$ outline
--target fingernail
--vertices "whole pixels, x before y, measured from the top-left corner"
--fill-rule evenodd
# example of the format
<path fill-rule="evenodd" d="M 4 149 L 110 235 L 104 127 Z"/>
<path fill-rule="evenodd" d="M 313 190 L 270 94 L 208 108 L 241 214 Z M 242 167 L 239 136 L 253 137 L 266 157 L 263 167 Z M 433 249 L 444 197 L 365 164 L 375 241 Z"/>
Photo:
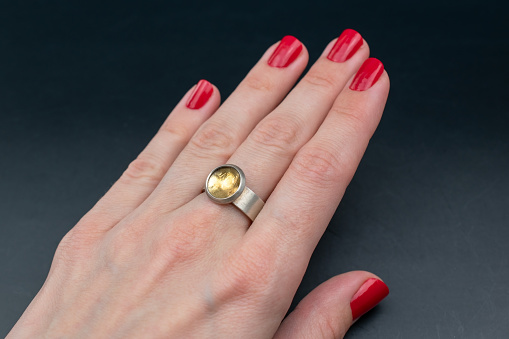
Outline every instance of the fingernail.
<path fill-rule="evenodd" d="M 375 278 L 367 279 L 355 294 L 351 300 L 350 304 L 352 313 L 353 320 L 357 319 L 366 313 L 374 307 L 381 301 L 389 294 L 389 290 L 386 284 L 380 280 Z"/>
<path fill-rule="evenodd" d="M 301 42 L 293 36 L 285 36 L 280 42 L 269 59 L 268 64 L 272 67 L 283 68 L 289 66 L 298 56 L 301 52 L 303 47 Z"/>
<path fill-rule="evenodd" d="M 330 60 L 336 62 L 344 62 L 352 57 L 363 44 L 363 38 L 359 33 L 354 30 L 350 29 L 345 29 L 342 33 L 337 40 L 327 57 Z"/>
<path fill-rule="evenodd" d="M 186 106 L 191 109 L 198 109 L 204 106 L 207 102 L 211 96 L 213 92 L 213 87 L 208 81 L 204 80 L 200 80 L 196 86 L 193 92 L 187 101 Z"/>
<path fill-rule="evenodd" d="M 358 71 L 353 80 L 349 88 L 352 90 L 360 91 L 364 91 L 372 87 L 378 80 L 382 74 L 384 69 L 382 62 L 375 58 L 368 58 L 363 64 Z"/>

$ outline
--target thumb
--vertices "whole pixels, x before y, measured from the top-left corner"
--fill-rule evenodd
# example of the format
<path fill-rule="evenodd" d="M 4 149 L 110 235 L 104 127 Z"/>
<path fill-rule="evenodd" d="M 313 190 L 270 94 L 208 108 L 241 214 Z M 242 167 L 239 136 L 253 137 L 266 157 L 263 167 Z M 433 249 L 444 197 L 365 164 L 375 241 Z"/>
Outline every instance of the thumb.
<path fill-rule="evenodd" d="M 287 338 L 343 338 L 352 323 L 375 306 L 389 294 L 389 289 L 379 278 L 369 272 L 359 271 L 353 271 L 336 276 L 321 284 L 307 295 L 288 316 L 282 323 L 274 337 L 278 339 Z"/>

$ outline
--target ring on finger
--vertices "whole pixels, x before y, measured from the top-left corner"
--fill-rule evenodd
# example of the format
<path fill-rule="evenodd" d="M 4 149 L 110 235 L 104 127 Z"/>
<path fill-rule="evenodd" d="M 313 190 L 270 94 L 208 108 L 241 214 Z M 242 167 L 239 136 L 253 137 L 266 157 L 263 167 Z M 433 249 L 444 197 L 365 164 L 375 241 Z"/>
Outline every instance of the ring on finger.
<path fill-rule="evenodd" d="M 238 166 L 230 164 L 226 164 L 217 167 L 211 171 L 206 180 L 205 191 L 209 198 L 216 203 L 223 204 L 232 203 L 253 221 L 264 206 L 264 202 L 250 189 L 246 185 L 246 180 L 244 172 Z"/>

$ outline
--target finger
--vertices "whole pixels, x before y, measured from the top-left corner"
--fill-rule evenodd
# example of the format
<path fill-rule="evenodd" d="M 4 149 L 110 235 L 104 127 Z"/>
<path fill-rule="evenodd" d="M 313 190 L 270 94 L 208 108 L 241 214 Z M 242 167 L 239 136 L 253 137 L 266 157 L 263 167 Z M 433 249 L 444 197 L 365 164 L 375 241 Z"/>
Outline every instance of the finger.
<path fill-rule="evenodd" d="M 319 130 L 309 142 L 301 148 L 272 194 L 258 217 L 248 231 L 246 240 L 260 238 L 279 255 L 295 258 L 296 266 L 289 267 L 281 267 L 281 275 L 286 272 L 298 281 L 304 272 L 312 252 L 334 213 L 359 163 L 371 137 L 374 132 L 383 112 L 389 89 L 389 79 L 380 61 L 370 58 L 363 65 L 347 88 L 340 94 Z"/>
<path fill-rule="evenodd" d="M 228 161 L 239 166 L 245 172 L 249 187 L 255 191 L 262 200 L 266 200 L 288 167 L 295 154 L 316 132 L 337 97 L 351 78 L 369 55 L 369 47 L 358 32 L 349 29 L 344 31 L 339 38 L 334 40 L 330 43 L 310 70 L 275 111 L 268 115 L 255 129 Z"/>
<path fill-rule="evenodd" d="M 162 210 L 170 211 L 188 202 L 201 193 L 205 179 L 210 170 L 224 163 L 244 140 L 258 122 L 278 105 L 294 84 L 305 67 L 308 59 L 307 53 L 301 43 L 293 37 L 286 37 L 277 45 L 271 46 L 228 99 L 221 106 L 211 119 L 200 128 L 172 166 L 163 180 L 152 196 L 147 200 L 147 204 L 158 213 Z"/>
<path fill-rule="evenodd" d="M 361 271 L 354 271 L 334 277 L 323 283 L 308 294 L 288 316 L 283 322 L 273 338 L 279 339 L 288 338 L 311 338 L 322 339 L 343 338 L 352 323 L 375 306 L 389 294 L 389 290 L 386 284 L 373 274 Z"/>
<path fill-rule="evenodd" d="M 145 200 L 158 184 L 168 169 L 196 131 L 218 108 L 220 101 L 220 95 L 218 89 L 205 80 L 201 80 L 197 85 L 190 89 L 170 114 L 159 130 L 143 151 L 139 155 L 129 166 L 119 179 L 88 213 L 87 213 L 76 227 L 88 227 L 100 232 L 108 230 L 136 208 Z"/>

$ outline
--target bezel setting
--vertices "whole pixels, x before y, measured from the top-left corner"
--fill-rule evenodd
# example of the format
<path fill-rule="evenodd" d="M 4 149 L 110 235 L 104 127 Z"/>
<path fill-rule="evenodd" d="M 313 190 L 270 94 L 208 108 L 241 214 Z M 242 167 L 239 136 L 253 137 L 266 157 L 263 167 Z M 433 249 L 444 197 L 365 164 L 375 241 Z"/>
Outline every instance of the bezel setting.
<path fill-rule="evenodd" d="M 207 177 L 205 184 L 205 191 L 208 197 L 217 203 L 221 204 L 225 204 L 230 203 L 234 201 L 241 195 L 244 190 L 246 185 L 245 174 L 238 166 L 230 164 L 226 164 L 217 167 L 212 170 Z M 239 187 L 235 193 L 230 196 L 226 198 L 217 198 L 211 194 L 208 188 L 209 179 L 214 173 L 223 168 L 232 168 L 239 173 L 240 180 Z"/>

